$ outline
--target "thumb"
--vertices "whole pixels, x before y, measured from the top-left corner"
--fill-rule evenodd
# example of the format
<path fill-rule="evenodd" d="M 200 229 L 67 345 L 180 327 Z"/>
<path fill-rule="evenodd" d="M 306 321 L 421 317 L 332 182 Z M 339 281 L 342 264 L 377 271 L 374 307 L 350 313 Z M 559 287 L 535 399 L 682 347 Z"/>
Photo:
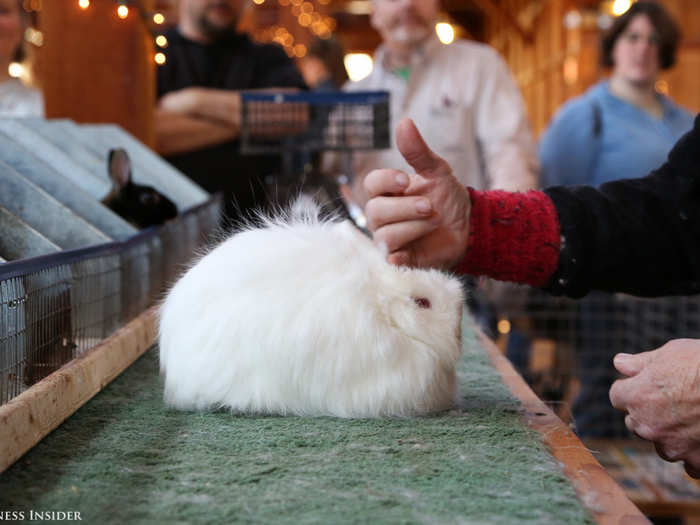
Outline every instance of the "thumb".
<path fill-rule="evenodd" d="M 649 351 L 637 354 L 627 354 L 623 353 L 617 354 L 614 358 L 614 366 L 619 372 L 628 377 L 637 375 L 646 365 L 650 361 Z"/>
<path fill-rule="evenodd" d="M 445 167 L 449 168 L 446 162 L 432 151 L 425 142 L 413 121 L 409 118 L 404 118 L 398 124 L 396 130 L 396 141 L 398 149 L 404 158 L 413 169 L 418 173 L 422 175 L 431 175 L 441 168 Z"/>

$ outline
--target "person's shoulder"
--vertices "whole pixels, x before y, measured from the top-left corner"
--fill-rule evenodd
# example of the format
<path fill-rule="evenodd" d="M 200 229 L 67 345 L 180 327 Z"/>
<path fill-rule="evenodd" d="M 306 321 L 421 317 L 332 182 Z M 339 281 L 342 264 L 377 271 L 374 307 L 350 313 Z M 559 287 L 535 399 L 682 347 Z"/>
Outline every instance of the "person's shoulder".
<path fill-rule="evenodd" d="M 179 46 L 183 45 L 188 41 L 180 32 L 176 26 L 172 26 L 174 27 L 167 28 L 163 33 L 167 40 L 169 47 L 174 46 Z"/>
<path fill-rule="evenodd" d="M 40 112 L 43 117 L 43 113 L 44 97 L 42 92 L 38 89 L 32 87 L 27 89 L 27 99 L 33 106 L 37 108 L 41 108 Z"/>
<path fill-rule="evenodd" d="M 371 79 L 371 74 L 359 80 L 349 80 L 342 86 L 342 90 L 347 92 L 351 92 L 364 91 L 371 89 L 373 85 Z"/>
<path fill-rule="evenodd" d="M 280 61 L 291 62 L 291 59 L 280 45 L 273 43 L 263 43 L 255 42 L 246 35 L 241 35 L 241 39 L 240 46 L 253 56 L 257 59 L 266 59 L 274 61 Z"/>
<path fill-rule="evenodd" d="M 20 94 L 24 95 L 32 91 L 36 91 L 36 90 L 23 84 L 19 79 L 15 78 L 11 78 L 5 81 L 0 81 L 0 89 L 3 94 L 10 94 L 14 95 L 16 94 Z"/>
<path fill-rule="evenodd" d="M 605 87 L 598 84 L 593 86 L 583 94 L 568 100 L 562 104 L 555 114 L 553 122 L 568 122 L 570 123 L 579 121 L 583 119 L 590 120 L 593 111 L 595 106 L 601 104 L 601 90 Z"/>
<path fill-rule="evenodd" d="M 382 74 L 378 70 L 379 66 L 376 59 L 373 68 L 369 75 L 357 80 L 349 80 L 342 86 L 342 90 L 347 92 L 368 91 L 380 89 L 383 89 L 381 78 L 382 78 Z"/>
<path fill-rule="evenodd" d="M 599 98 L 598 84 L 579 96 L 568 100 L 557 110 L 543 134 L 540 140 L 540 151 L 541 157 L 550 147 L 560 148 L 562 144 L 592 139 L 596 136 L 596 119 L 602 118 L 602 109 Z M 599 112 L 597 117 L 595 111 Z"/>
<path fill-rule="evenodd" d="M 665 107 L 667 112 L 672 120 L 677 123 L 685 126 L 689 129 L 692 128 L 695 117 L 692 113 L 683 107 L 677 104 L 669 98 L 665 96 L 662 96 L 662 102 Z"/>
<path fill-rule="evenodd" d="M 35 88 L 27 86 L 16 79 L 11 79 L 0 83 L 0 116 L 5 117 L 44 117 L 44 98 L 42 92 Z"/>
<path fill-rule="evenodd" d="M 505 64 L 505 61 L 498 51 L 489 45 L 469 40 L 459 39 L 448 45 L 440 44 L 442 53 L 451 56 L 463 61 L 467 65 L 474 67 L 486 66 L 496 64 Z"/>
<path fill-rule="evenodd" d="M 465 54 L 481 57 L 487 57 L 500 56 L 500 54 L 490 45 L 466 39 L 458 39 L 447 45 L 443 44 L 441 47 L 449 52 Z"/>
<path fill-rule="evenodd" d="M 504 59 L 497 50 L 489 45 L 468 40 L 459 39 L 448 45 L 440 44 L 440 53 L 445 57 L 439 61 L 448 67 L 452 73 L 480 80 L 483 85 L 504 83 L 504 76 L 510 75 L 510 70 Z"/>

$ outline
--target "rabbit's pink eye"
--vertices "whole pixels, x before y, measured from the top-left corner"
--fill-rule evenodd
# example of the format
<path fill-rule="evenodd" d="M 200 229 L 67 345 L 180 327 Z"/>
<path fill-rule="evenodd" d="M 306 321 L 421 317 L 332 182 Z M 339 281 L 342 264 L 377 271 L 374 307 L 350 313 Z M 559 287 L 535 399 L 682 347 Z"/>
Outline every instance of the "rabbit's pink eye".
<path fill-rule="evenodd" d="M 431 304 L 429 299 L 421 297 L 418 298 L 414 297 L 413 300 L 420 308 L 428 309 L 431 308 Z"/>

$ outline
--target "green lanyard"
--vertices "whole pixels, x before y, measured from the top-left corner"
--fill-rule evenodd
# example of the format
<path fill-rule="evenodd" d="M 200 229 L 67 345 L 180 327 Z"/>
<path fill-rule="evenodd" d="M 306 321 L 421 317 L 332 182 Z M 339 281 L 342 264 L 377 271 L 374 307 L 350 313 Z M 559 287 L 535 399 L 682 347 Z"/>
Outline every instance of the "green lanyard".
<path fill-rule="evenodd" d="M 398 68 L 394 70 L 394 72 L 398 77 L 407 82 L 409 81 L 411 73 L 411 69 L 409 65 L 404 67 Z"/>

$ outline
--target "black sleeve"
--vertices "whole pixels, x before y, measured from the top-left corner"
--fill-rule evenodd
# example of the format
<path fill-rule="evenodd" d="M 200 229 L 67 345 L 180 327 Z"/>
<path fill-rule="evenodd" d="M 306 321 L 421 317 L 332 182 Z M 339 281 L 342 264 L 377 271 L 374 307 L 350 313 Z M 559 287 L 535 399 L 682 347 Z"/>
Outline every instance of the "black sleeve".
<path fill-rule="evenodd" d="M 670 153 L 667 162 L 660 168 L 644 178 L 614 181 L 602 185 L 599 190 L 588 186 L 552 187 L 545 190 L 558 210 L 562 239 L 562 247 L 557 271 L 545 288 L 553 294 L 580 297 L 593 290 L 628 293 L 641 296 L 688 295 L 700 292 L 700 114 L 695 121 L 694 129 L 680 139 Z"/>
<path fill-rule="evenodd" d="M 298 69 L 295 64 L 287 55 L 281 47 L 271 44 L 259 45 L 257 53 L 260 59 L 256 60 L 255 88 L 276 87 L 290 87 L 306 89 L 307 87 Z"/>

